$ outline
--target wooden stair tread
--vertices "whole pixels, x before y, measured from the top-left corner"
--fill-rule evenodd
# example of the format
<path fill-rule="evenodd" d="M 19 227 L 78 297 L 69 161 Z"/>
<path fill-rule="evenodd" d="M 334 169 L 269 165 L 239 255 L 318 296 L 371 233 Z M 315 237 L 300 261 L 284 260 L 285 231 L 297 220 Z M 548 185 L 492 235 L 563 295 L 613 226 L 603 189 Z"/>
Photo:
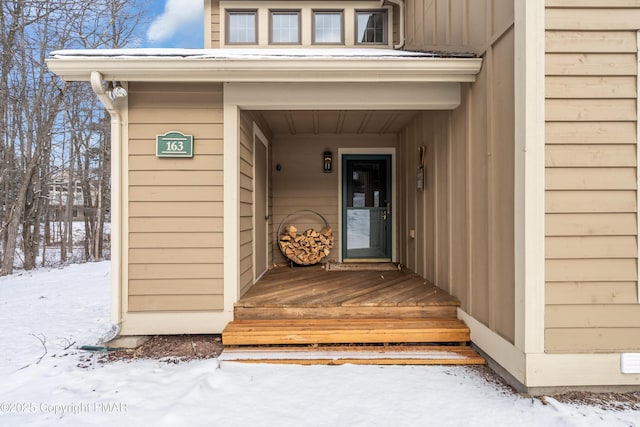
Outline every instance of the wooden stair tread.
<path fill-rule="evenodd" d="M 457 318 L 457 311 L 455 306 L 437 306 L 433 305 L 421 306 L 394 306 L 390 305 L 370 307 L 357 306 L 353 307 L 339 306 L 320 306 L 316 305 L 306 306 L 294 306 L 284 305 L 281 307 L 269 306 L 247 307 L 235 307 L 234 318 L 240 320 L 257 319 L 332 319 L 379 318 L 396 318 L 401 317 L 406 319 L 411 318 Z"/>
<path fill-rule="evenodd" d="M 444 318 L 444 319 L 294 319 L 268 320 L 237 320 L 229 323 L 223 332 L 222 337 L 224 345 L 300 344 L 363 343 L 433 342 L 464 342 L 469 341 L 469 329 L 461 320 Z"/>
<path fill-rule="evenodd" d="M 466 346 L 327 346 L 315 347 L 257 347 L 225 348 L 219 360 L 252 363 L 293 364 L 314 365 L 364 364 L 385 365 L 461 365 L 484 364 L 485 360 L 470 347 Z"/>

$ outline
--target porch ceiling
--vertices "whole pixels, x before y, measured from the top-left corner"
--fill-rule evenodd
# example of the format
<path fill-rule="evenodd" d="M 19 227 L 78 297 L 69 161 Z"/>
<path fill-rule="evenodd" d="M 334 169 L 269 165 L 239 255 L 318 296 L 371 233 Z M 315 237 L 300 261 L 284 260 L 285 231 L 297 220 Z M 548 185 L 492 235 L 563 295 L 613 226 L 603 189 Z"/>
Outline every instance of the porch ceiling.
<path fill-rule="evenodd" d="M 314 110 L 271 110 L 256 112 L 268 125 L 273 134 L 288 134 L 292 135 L 303 134 L 395 134 L 401 131 L 405 126 L 415 115 L 417 111 L 359 110 Z"/>

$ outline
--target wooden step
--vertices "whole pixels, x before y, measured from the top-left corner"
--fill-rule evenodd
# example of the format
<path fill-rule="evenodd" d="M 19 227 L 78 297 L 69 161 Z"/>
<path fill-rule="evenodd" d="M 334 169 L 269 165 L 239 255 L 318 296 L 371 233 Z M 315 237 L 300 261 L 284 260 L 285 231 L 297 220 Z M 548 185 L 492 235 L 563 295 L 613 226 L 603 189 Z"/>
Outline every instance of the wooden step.
<path fill-rule="evenodd" d="M 269 320 L 236 320 L 229 323 L 223 332 L 222 338 L 224 346 L 237 345 L 272 345 L 295 344 L 388 343 L 437 343 L 450 342 L 463 343 L 470 340 L 470 329 L 459 319 L 431 319 L 291 319 Z"/>
<path fill-rule="evenodd" d="M 284 319 L 357 319 L 384 318 L 390 319 L 399 318 L 412 318 L 416 319 L 431 318 L 457 318 L 457 306 L 453 305 L 432 305 L 422 306 L 418 305 L 408 306 L 391 305 L 387 306 L 382 305 L 376 306 L 332 306 L 316 304 L 300 305 L 289 305 L 283 304 L 279 305 L 263 306 L 236 305 L 233 318 L 237 320 Z"/>
<path fill-rule="evenodd" d="M 245 347 L 225 348 L 218 360 L 251 363 L 292 364 L 308 365 L 335 365 L 350 364 L 373 365 L 473 365 L 484 364 L 485 360 L 469 346 L 374 346 L 368 345 L 366 346 L 345 346 L 277 347 Z"/>

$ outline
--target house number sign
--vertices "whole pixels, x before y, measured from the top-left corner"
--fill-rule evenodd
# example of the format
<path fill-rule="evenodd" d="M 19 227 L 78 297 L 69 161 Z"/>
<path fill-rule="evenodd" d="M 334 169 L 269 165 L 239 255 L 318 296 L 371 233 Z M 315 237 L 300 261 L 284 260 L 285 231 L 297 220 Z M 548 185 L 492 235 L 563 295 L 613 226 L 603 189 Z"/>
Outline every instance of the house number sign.
<path fill-rule="evenodd" d="M 170 131 L 163 135 L 157 135 L 156 140 L 156 157 L 168 157 L 173 158 L 177 157 L 184 158 L 193 158 L 193 135 L 186 135 L 177 131 Z"/>

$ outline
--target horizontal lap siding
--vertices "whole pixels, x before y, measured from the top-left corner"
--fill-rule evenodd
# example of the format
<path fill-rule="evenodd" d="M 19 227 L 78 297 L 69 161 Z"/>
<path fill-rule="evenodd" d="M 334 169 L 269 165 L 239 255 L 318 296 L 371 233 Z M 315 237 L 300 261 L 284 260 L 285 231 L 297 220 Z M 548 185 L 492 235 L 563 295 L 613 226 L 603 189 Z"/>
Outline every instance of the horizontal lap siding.
<path fill-rule="evenodd" d="M 169 311 L 207 311 L 223 309 L 223 164 L 222 87 L 217 84 L 177 84 L 131 83 L 129 87 L 128 195 L 129 227 L 129 253 L 128 312 Z M 194 135 L 194 157 L 190 159 L 163 159 L 155 157 L 155 136 L 175 130 Z"/>
<path fill-rule="evenodd" d="M 629 0 L 589 1 L 547 0 L 546 21 L 546 248 L 546 280 L 545 343 L 547 352 L 599 352 L 640 350 L 640 309 L 637 292 L 637 144 L 637 30 L 640 26 L 640 2 Z"/>
<path fill-rule="evenodd" d="M 221 40 L 220 29 L 220 22 L 221 18 L 220 13 L 219 0 L 211 0 L 211 35 L 210 33 L 211 41 L 211 48 L 219 48 Z"/>

